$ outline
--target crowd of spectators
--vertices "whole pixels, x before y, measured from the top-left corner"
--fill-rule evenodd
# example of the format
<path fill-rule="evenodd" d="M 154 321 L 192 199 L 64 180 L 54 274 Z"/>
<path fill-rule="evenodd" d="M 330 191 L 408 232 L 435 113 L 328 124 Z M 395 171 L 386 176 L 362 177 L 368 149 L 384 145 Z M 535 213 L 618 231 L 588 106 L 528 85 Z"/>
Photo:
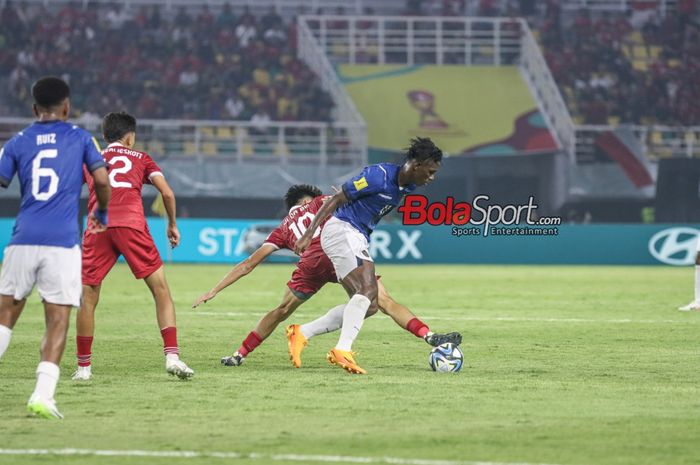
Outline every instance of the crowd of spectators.
<path fill-rule="evenodd" d="M 228 6 L 212 11 L 206 6 L 167 13 L 157 6 L 148 6 L 129 12 L 118 4 L 107 6 L 60 3 L 60 8 L 37 6 L 28 7 L 8 1 L 0 13 L 0 76 L 5 76 L 6 91 L 0 93 L 0 111 L 4 114 L 26 114 L 29 101 L 27 82 L 43 74 L 63 74 L 77 90 L 74 105 L 80 110 L 100 114 L 116 108 L 126 108 L 142 117 L 228 119 L 263 121 L 330 120 L 333 104 L 312 72 L 296 58 L 294 47 L 296 31 L 293 21 L 286 22 L 273 9 L 257 17 L 247 9 L 234 11 Z M 625 13 L 564 12 L 559 0 L 407 0 L 403 14 L 453 16 L 523 16 L 538 34 L 546 60 L 576 121 L 592 124 L 621 123 L 683 125 L 700 125 L 700 28 L 695 0 L 677 0 L 675 7 L 662 15 L 659 0 L 630 1 L 632 9 Z M 340 7 L 328 13 L 345 14 Z"/>
<path fill-rule="evenodd" d="M 53 4 L 33 3 L 29 5 L 8 1 L 0 12 L 0 79 L 5 87 L 0 93 L 0 115 L 26 115 L 31 105 L 29 84 L 39 76 L 50 74 L 62 76 L 69 81 L 74 90 L 72 101 L 76 113 L 102 114 L 119 109 L 129 110 L 141 118 L 208 119 L 250 120 L 261 123 L 272 120 L 285 121 L 327 121 L 331 119 L 333 100 L 323 89 L 314 73 L 295 56 L 295 23 L 285 21 L 273 9 L 257 17 L 246 8 L 235 14 L 229 5 L 214 12 L 205 4 L 195 11 L 182 8 L 170 13 L 158 6 L 146 6 L 128 10 L 118 3 L 110 5 L 90 3 L 84 9 L 82 2 Z"/>
<path fill-rule="evenodd" d="M 556 2 L 551 1 L 539 29 L 545 57 L 552 73 L 562 92 L 573 115 L 581 122 L 590 124 L 627 123 L 639 124 L 690 125 L 700 124 L 700 51 L 700 26 L 693 21 L 693 2 L 679 2 L 677 10 L 662 16 L 654 8 L 647 8 L 657 2 L 637 2 L 639 10 L 626 14 L 609 14 L 593 16 L 584 10 L 578 12 L 572 22 L 566 28 L 560 17 L 562 12 Z"/>
<path fill-rule="evenodd" d="M 575 12 L 562 10 L 562 2 L 558 0 L 537 1 L 531 0 L 407 0 L 405 14 L 415 16 L 439 16 L 524 17 L 539 35 L 545 58 L 574 118 L 579 122 L 591 124 L 628 123 L 637 124 L 700 125 L 700 47 L 700 24 L 696 0 L 678 0 L 665 12 L 661 0 L 640 0 L 629 2 L 630 10 L 623 13 L 598 12 L 594 14 L 582 8 Z"/>

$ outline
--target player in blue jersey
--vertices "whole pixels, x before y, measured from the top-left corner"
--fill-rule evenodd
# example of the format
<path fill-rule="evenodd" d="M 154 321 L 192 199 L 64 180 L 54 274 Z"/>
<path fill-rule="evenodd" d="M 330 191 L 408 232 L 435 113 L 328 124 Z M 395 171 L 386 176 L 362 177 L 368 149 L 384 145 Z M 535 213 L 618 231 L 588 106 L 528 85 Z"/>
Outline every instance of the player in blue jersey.
<path fill-rule="evenodd" d="M 352 345 L 360 330 L 368 310 L 376 311 L 378 291 L 373 261 L 369 253 L 369 236 L 382 218 L 400 204 L 404 196 L 433 180 L 441 164 L 442 152 L 430 139 L 419 137 L 411 140 L 403 165 L 385 163 L 368 166 L 358 175 L 344 183 L 341 190 L 323 205 L 308 228 L 296 244 L 294 252 L 301 254 L 309 245 L 317 228 L 332 214 L 321 231 L 321 246 L 333 264 L 337 276 L 350 298 L 344 309 L 341 333 L 338 343 L 327 355 L 328 361 L 352 373 L 363 374 L 367 373 L 355 362 Z"/>
<path fill-rule="evenodd" d="M 94 140 L 88 132 L 66 122 L 70 113 L 69 88 L 65 82 L 55 77 L 46 77 L 38 80 L 32 87 L 34 102 L 33 109 L 37 121 L 10 139 L 0 151 L 0 185 L 7 187 L 16 173 L 20 182 L 21 202 L 10 243 L 5 249 L 0 280 L 0 359 L 8 347 L 13 329 L 35 284 L 45 307 L 46 330 L 41 345 L 41 360 L 36 370 L 37 378 L 35 389 L 26 406 L 31 413 L 46 418 L 63 418 L 55 405 L 54 394 L 60 372 L 59 364 L 64 350 L 71 308 L 80 306 L 81 290 L 81 259 L 78 218 L 80 193 L 83 182 L 83 164 L 90 171 L 98 190 L 99 207 L 89 220 L 89 230 L 96 233 L 105 231 L 107 223 L 107 207 L 111 193 L 106 165 Z"/>

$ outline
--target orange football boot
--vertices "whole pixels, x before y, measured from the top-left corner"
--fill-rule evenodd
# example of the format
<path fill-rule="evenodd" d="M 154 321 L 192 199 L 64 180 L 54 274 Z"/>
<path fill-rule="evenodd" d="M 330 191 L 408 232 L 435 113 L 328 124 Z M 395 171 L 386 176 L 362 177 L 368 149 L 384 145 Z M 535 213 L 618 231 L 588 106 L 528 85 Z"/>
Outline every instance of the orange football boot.
<path fill-rule="evenodd" d="M 327 359 L 330 363 L 338 366 L 353 374 L 367 374 L 366 370 L 360 367 L 354 359 L 355 352 L 345 351 L 334 348 L 327 353 Z"/>
<path fill-rule="evenodd" d="M 301 359 L 301 353 L 308 344 L 308 339 L 300 332 L 300 325 L 291 325 L 286 328 L 285 333 L 288 340 L 288 348 L 289 356 L 293 366 L 296 368 L 300 368 L 302 364 Z"/>

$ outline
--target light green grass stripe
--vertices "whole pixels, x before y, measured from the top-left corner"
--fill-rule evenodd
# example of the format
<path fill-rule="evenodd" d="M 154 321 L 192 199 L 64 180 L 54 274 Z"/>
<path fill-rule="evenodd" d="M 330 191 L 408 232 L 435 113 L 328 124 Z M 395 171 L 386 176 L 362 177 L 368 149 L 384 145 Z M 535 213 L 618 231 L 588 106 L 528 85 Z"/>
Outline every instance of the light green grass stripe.
<path fill-rule="evenodd" d="M 604 324 L 695 324 L 700 323 L 700 319 L 686 320 L 645 320 L 623 319 L 597 319 L 575 318 L 556 318 L 534 317 L 471 317 L 449 316 L 439 316 L 421 315 L 421 319 L 430 320 L 461 321 L 478 321 L 489 322 L 493 321 L 512 322 L 538 322 L 561 323 L 581 323 Z M 196 312 L 197 315 L 210 316 L 243 317 L 248 316 L 258 318 L 259 314 L 255 313 L 218 312 Z M 315 315 L 300 313 L 296 317 L 312 317 Z"/>
<path fill-rule="evenodd" d="M 90 456 L 115 457 L 183 458 L 251 459 L 255 460 L 278 461 L 316 462 L 325 463 L 355 463 L 378 464 L 411 465 L 545 465 L 547 464 L 516 463 L 471 461 L 436 460 L 426 459 L 410 459 L 395 457 L 374 457 L 327 455 L 247 453 L 227 452 L 170 451 L 140 450 L 101 450 L 64 448 L 65 449 L 0 449 L 0 455 L 29 456 Z"/>

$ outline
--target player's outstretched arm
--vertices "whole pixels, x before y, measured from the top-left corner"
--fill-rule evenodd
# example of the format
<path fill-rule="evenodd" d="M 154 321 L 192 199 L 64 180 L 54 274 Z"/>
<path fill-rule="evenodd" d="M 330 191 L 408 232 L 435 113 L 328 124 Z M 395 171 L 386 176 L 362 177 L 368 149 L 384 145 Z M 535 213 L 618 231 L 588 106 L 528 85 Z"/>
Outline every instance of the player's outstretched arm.
<path fill-rule="evenodd" d="M 324 202 L 320 209 L 303 235 L 298 240 L 295 245 L 295 253 L 301 255 L 311 242 L 312 239 L 315 232 L 322 223 L 342 205 L 348 202 L 348 198 L 344 192 L 340 191 L 335 194 Z"/>
<path fill-rule="evenodd" d="M 179 243 L 181 237 L 176 222 L 176 201 L 174 193 L 169 185 L 163 176 L 153 176 L 151 180 L 152 185 L 161 193 L 168 220 L 167 234 L 171 247 L 176 247 Z"/>
<path fill-rule="evenodd" d="M 212 289 L 198 298 L 193 304 L 191 308 L 195 308 L 201 304 L 213 299 L 218 293 L 252 271 L 271 254 L 278 248 L 271 244 L 264 244 L 247 258 L 239 263 Z"/>
<path fill-rule="evenodd" d="M 108 221 L 107 216 L 107 209 L 111 195 L 111 189 L 107 169 L 104 167 L 99 167 L 90 173 L 93 179 L 95 192 L 97 199 L 97 208 L 90 216 L 88 220 L 88 227 L 89 231 L 94 233 L 101 232 L 106 230 Z"/>

